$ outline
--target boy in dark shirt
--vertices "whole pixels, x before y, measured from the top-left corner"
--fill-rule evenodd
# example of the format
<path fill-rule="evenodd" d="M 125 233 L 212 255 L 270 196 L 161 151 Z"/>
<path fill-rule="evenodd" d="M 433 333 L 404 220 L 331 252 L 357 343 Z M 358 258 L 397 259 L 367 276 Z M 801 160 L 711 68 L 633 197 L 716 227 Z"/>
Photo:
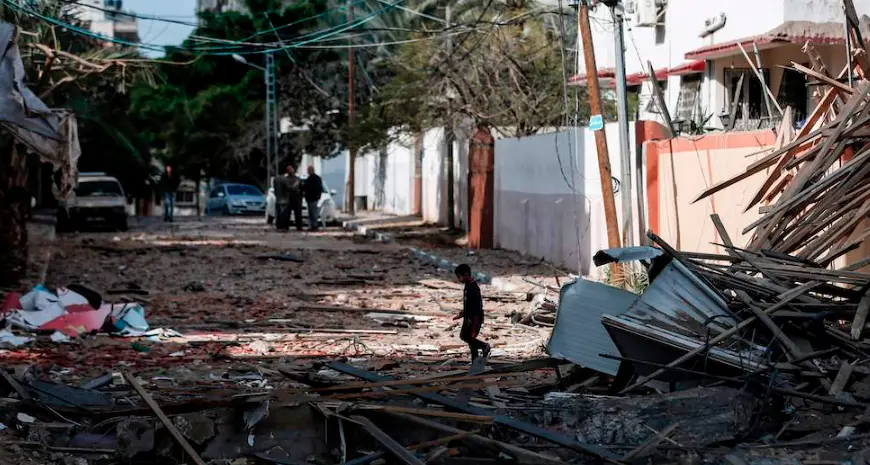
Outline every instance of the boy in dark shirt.
<path fill-rule="evenodd" d="M 483 322 L 484 317 L 481 292 L 479 287 L 472 274 L 470 266 L 466 264 L 461 264 L 456 267 L 455 272 L 458 281 L 464 284 L 463 299 L 463 310 L 453 319 L 456 320 L 462 318 L 463 321 L 460 333 L 460 339 L 468 344 L 471 352 L 472 362 L 477 359 L 481 351 L 484 358 L 489 356 L 491 349 L 490 345 L 477 339 Z"/>

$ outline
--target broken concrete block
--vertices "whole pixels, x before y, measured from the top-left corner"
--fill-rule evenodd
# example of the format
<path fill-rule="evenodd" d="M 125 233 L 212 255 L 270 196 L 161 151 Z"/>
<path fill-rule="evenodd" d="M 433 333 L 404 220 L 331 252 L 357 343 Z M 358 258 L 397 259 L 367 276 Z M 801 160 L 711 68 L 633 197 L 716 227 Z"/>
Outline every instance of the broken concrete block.
<path fill-rule="evenodd" d="M 131 458 L 140 453 L 153 450 L 155 445 L 155 430 L 153 421 L 141 418 L 131 417 L 123 420 L 117 426 L 117 453 L 122 457 Z"/>
<path fill-rule="evenodd" d="M 732 439 L 748 425 L 755 401 L 753 397 L 737 389 L 722 387 L 712 388 L 699 388 L 659 395 L 623 397 L 579 396 L 550 396 L 545 405 L 554 407 L 546 410 L 548 415 L 538 412 L 532 421 L 554 428 L 588 443 L 605 444 L 639 445 L 679 420 L 678 425 L 669 437 L 685 447 L 701 447 L 708 444 Z"/>
<path fill-rule="evenodd" d="M 201 445 L 214 437 L 216 433 L 215 422 L 205 414 L 201 413 L 192 413 L 175 416 L 172 420 L 175 425 L 178 429 L 187 439 L 196 444 Z"/>

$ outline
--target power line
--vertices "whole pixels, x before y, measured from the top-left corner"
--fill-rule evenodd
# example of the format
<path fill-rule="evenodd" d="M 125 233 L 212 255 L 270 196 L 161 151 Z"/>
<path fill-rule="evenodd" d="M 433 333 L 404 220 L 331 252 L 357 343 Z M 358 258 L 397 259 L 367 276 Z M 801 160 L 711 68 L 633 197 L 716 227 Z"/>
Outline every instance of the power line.
<path fill-rule="evenodd" d="M 202 54 L 220 56 L 270 53 L 288 48 L 298 48 L 321 41 L 362 25 L 371 21 L 404 0 L 398 0 L 373 12 L 369 15 L 358 20 L 300 36 L 295 39 L 314 36 L 313 38 L 278 46 L 274 43 L 265 43 L 261 44 L 251 43 L 245 44 L 248 48 L 243 47 L 238 41 L 233 41 L 231 45 L 206 47 L 174 46 L 166 46 L 125 40 L 96 33 L 51 16 L 47 16 L 9 0 L 0 0 L 4 4 L 17 11 L 66 29 L 74 33 L 102 41 L 158 52 L 165 52 L 169 50 L 176 50 Z M 277 30 L 291 25 L 293 23 L 273 28 Z M 273 47 L 250 50 L 251 46 L 262 47 Z M 261 31 L 255 35 L 274 31 L 272 29 L 265 31 Z M 314 17 L 310 17 L 294 22 L 297 23 Z"/>

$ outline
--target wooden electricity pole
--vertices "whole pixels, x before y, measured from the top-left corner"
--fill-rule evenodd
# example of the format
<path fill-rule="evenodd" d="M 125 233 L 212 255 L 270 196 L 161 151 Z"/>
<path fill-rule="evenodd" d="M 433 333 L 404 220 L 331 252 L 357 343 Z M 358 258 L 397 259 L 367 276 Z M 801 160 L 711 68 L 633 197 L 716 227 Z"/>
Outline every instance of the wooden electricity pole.
<path fill-rule="evenodd" d="M 608 238 L 608 247 L 613 248 L 621 247 L 621 243 L 613 188 L 610 162 L 605 129 L 603 128 L 594 131 L 595 135 L 604 209 Z M 578 28 L 580 32 L 585 63 L 589 102 L 592 116 L 599 115 L 603 118 L 599 82 L 589 17 L 589 7 L 586 0 L 580 0 L 578 7 Z M 611 271 L 615 282 L 621 282 L 621 276 L 618 266 L 612 266 Z M 631 186 L 624 186 L 625 189 Z"/>
<path fill-rule="evenodd" d="M 356 148 L 353 139 L 353 130 L 355 113 L 354 102 L 354 80 L 355 56 L 352 44 L 353 39 L 349 39 L 351 45 L 348 49 L 348 108 L 349 160 L 347 190 L 348 191 L 345 196 L 347 204 L 345 210 L 351 215 L 355 215 L 355 174 Z M 353 20 L 353 4 L 351 0 L 348 0 L 347 22 L 350 24 Z"/>

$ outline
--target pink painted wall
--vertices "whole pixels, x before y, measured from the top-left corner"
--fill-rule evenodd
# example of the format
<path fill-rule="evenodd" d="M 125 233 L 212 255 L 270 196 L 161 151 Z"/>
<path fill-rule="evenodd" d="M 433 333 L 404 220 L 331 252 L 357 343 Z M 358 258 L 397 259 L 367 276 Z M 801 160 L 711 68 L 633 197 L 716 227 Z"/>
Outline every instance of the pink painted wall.
<path fill-rule="evenodd" d="M 760 217 L 757 206 L 744 213 L 745 207 L 770 172 L 766 170 L 695 203 L 690 203 L 706 188 L 744 171 L 748 166 L 768 153 L 775 143 L 776 135 L 768 129 L 763 131 L 723 133 L 643 142 L 647 164 L 647 202 L 649 228 L 679 250 L 724 254 L 725 250 L 719 246 L 722 242 L 710 219 L 711 214 L 718 213 L 732 240 L 739 246 L 745 246 L 751 236 L 742 234 L 742 229 Z M 870 255 L 870 240 L 865 240 L 861 247 L 835 262 L 834 267 L 841 267 L 861 260 Z M 870 226 L 869 219 L 849 239 L 858 239 Z"/>
<path fill-rule="evenodd" d="M 775 142 L 775 134 L 769 130 L 751 132 L 733 132 L 646 142 L 645 147 L 647 159 L 647 195 L 650 229 L 679 250 L 725 254 L 722 247 L 712 245 L 721 241 L 710 219 L 711 214 L 718 213 L 735 244 L 743 247 L 750 237 L 741 233 L 743 228 L 759 217 L 757 206 L 744 214 L 744 208 L 766 177 L 766 172 L 762 172 L 693 204 L 692 200 L 708 187 L 744 171 L 747 166 L 765 155 Z"/>

